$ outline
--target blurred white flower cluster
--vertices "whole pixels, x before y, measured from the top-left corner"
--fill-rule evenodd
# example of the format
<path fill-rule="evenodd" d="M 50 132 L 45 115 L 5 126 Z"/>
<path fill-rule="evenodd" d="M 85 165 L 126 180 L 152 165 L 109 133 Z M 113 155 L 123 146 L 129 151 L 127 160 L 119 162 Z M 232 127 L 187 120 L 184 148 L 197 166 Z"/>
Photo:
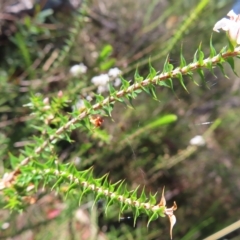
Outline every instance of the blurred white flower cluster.
<path fill-rule="evenodd" d="M 74 65 L 70 68 L 69 73 L 70 71 L 70 73 L 73 77 L 77 77 L 81 76 L 81 75 L 86 73 L 87 71 L 87 67 L 82 63 Z"/>
<path fill-rule="evenodd" d="M 94 76 L 91 80 L 91 81 L 94 85 L 98 87 L 97 90 L 98 93 L 100 94 L 108 91 L 108 84 L 109 82 L 113 82 L 113 86 L 116 87 L 118 87 L 121 83 L 121 81 L 119 77 L 120 76 L 122 72 L 117 68 L 113 68 L 109 70 L 107 74 L 102 74 L 98 76 Z"/>
<path fill-rule="evenodd" d="M 115 67 L 116 68 L 112 68 L 105 74 L 101 74 L 98 76 L 94 76 L 91 80 L 92 83 L 96 86 L 97 86 L 97 92 L 100 94 L 108 91 L 108 83 L 111 82 L 112 82 L 114 87 L 118 87 L 121 83 L 121 81 L 119 77 L 121 74 L 122 73 L 121 70 Z M 82 63 L 80 63 L 72 66 L 69 71 L 72 76 L 74 77 L 78 77 L 86 73 L 87 71 L 87 67 Z"/>

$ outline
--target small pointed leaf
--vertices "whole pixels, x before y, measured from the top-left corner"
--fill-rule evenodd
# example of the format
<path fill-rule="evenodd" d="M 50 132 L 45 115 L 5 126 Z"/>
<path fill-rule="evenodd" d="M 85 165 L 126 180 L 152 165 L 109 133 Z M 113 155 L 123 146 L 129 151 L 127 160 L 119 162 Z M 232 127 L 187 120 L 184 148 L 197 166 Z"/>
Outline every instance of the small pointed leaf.
<path fill-rule="evenodd" d="M 155 69 L 153 68 L 151 64 L 150 59 L 149 60 L 149 73 L 147 77 L 147 79 L 151 79 L 151 80 L 155 77 L 157 73 Z"/>
<path fill-rule="evenodd" d="M 216 51 L 214 47 L 213 48 L 212 40 L 212 36 L 211 34 L 210 43 L 210 56 L 212 59 L 215 55 L 216 57 Z"/>
<path fill-rule="evenodd" d="M 179 72 L 177 76 L 183 88 L 189 93 L 184 83 L 183 78 L 181 72 L 180 74 Z"/>
<path fill-rule="evenodd" d="M 121 88 L 122 90 L 126 90 L 130 85 L 129 81 L 125 80 L 121 75 L 120 78 L 122 84 Z"/>
<path fill-rule="evenodd" d="M 221 63 L 217 63 L 217 65 L 220 69 L 223 75 L 227 78 L 229 77 L 225 74 L 225 72 L 223 66 Z"/>
<path fill-rule="evenodd" d="M 154 211 L 150 218 L 149 219 L 147 225 L 148 228 L 150 223 L 151 222 L 157 219 L 159 215 L 158 215 L 157 211 Z"/>
<path fill-rule="evenodd" d="M 229 64 L 232 70 L 237 77 L 238 75 L 235 70 L 235 66 L 234 59 L 231 57 L 227 58 L 226 60 Z"/>
<path fill-rule="evenodd" d="M 139 82 L 138 83 L 143 81 L 144 78 L 139 75 L 138 69 L 137 67 L 134 75 L 134 78 L 135 82 Z"/>

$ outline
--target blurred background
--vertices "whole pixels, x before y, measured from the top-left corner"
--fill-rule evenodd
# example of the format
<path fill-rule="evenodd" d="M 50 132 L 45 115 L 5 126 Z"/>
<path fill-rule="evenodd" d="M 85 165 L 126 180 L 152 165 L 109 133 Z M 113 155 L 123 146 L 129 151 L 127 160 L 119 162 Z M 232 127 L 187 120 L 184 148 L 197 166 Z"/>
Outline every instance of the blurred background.
<path fill-rule="evenodd" d="M 18 155 L 22 147 L 28 144 L 32 136 L 40 133 L 30 126 L 39 122 L 31 114 L 31 110 L 22 106 L 28 103 L 31 95 L 41 94 L 46 100 L 61 95 L 67 96 L 71 101 L 62 111 L 66 113 L 81 105 L 83 99 L 91 99 L 99 89 L 90 79 L 118 68 L 126 79 L 132 80 L 137 67 L 141 75 L 147 76 L 149 58 L 156 70 L 161 71 L 166 58 L 176 67 L 180 65 L 179 61 L 181 48 L 187 62 L 193 62 L 193 56 L 200 44 L 207 58 L 209 54 L 209 44 L 214 24 L 228 13 L 235 1 L 225 0 L 210 1 L 204 0 L 136 0 L 93 0 L 89 1 L 73 0 L 7 0 L 1 0 L 0 8 L 0 176 L 4 174 L 4 168 L 10 169 L 8 153 Z M 75 130 L 71 135 L 73 144 L 61 140 L 58 144 L 59 161 L 74 163 L 79 170 L 94 166 L 94 176 L 99 177 L 108 173 L 112 183 L 124 178 L 130 189 L 139 186 L 144 186 L 147 193 L 159 192 L 157 198 L 165 185 L 167 204 L 170 208 L 175 200 L 179 208 L 175 213 L 178 221 L 173 230 L 174 239 L 189 240 L 202 239 L 239 220 L 240 206 L 240 128 L 240 98 L 239 94 L 240 80 L 225 63 L 224 67 L 227 78 L 217 69 L 213 74 L 207 71 L 205 85 L 197 74 L 192 76 L 197 85 L 188 77 L 184 77 L 189 93 L 174 79 L 174 92 L 166 88 L 157 88 L 157 95 L 160 101 L 154 101 L 149 95 L 142 93 L 133 103 L 134 109 L 117 103 L 113 111 L 113 119 L 105 118 L 102 126 L 93 133 L 88 134 Z M 134 228 L 131 211 L 126 212 L 118 222 L 118 208 L 113 206 L 107 215 L 104 214 L 105 206 L 104 200 L 100 201 L 92 208 L 93 197 L 89 196 L 79 207 L 77 199 L 66 199 L 53 193 L 49 189 L 39 193 L 23 214 L 15 213 L 10 214 L 8 210 L 0 210 L 0 239 L 158 239 L 165 240 L 169 239 L 169 224 L 168 219 L 159 218 L 146 227 L 147 221 L 146 216 L 140 216 Z M 219 51 L 228 43 L 224 33 L 212 33 L 214 47 Z M 220 239 L 239 239 L 239 229 Z M 236 72 L 240 74 L 238 58 L 235 62 Z M 177 121 L 170 121 L 172 114 L 176 117 Z M 108 95 L 107 91 L 101 91 L 104 96 Z M 0 207 L 4 206 L 0 199 Z"/>

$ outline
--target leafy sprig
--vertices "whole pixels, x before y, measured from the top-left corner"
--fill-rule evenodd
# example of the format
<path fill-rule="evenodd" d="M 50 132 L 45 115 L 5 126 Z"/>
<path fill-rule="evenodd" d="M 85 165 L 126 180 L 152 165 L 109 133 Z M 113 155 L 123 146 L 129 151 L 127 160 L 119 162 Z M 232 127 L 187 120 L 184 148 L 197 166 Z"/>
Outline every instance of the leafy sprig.
<path fill-rule="evenodd" d="M 135 82 L 131 86 L 128 80 L 121 78 L 122 82 L 122 86 L 120 90 L 116 90 L 112 85 L 110 89 L 110 95 L 106 99 L 101 95 L 96 95 L 96 104 L 92 105 L 89 101 L 84 101 L 85 107 L 81 107 L 80 112 L 74 112 L 72 119 L 67 121 L 52 134 L 50 134 L 48 139 L 46 140 L 39 146 L 34 149 L 34 155 L 30 155 L 23 159 L 16 171 L 18 171 L 18 168 L 29 163 L 33 157 L 41 153 L 50 144 L 54 142 L 63 134 L 71 131 L 81 125 L 88 125 L 89 121 L 81 122 L 90 115 L 103 114 L 102 110 L 110 116 L 115 102 L 124 102 L 124 99 L 131 101 L 137 97 L 142 91 L 144 91 L 150 94 L 156 99 L 155 87 L 156 85 L 167 87 L 173 89 L 173 84 L 172 79 L 177 78 L 185 90 L 187 89 L 183 79 L 184 74 L 193 77 L 193 72 L 196 71 L 205 83 L 204 70 L 203 72 L 204 67 L 212 72 L 215 66 L 219 67 L 223 74 L 225 75 L 224 69 L 222 64 L 227 61 L 234 71 L 234 66 L 233 57 L 240 55 L 240 47 L 235 48 L 234 51 L 227 51 L 225 47 L 219 54 L 211 56 L 215 50 L 210 43 L 211 54 L 209 58 L 203 59 L 204 56 L 200 46 L 194 56 L 193 62 L 187 65 L 182 54 L 182 52 L 180 57 L 181 63 L 180 67 L 173 69 L 173 65 L 168 62 L 168 57 L 164 65 L 162 73 L 158 74 L 156 70 L 150 65 L 150 72 L 147 79 L 138 81 L 143 78 L 136 72 L 135 77 Z"/>
<path fill-rule="evenodd" d="M 160 73 L 149 64 L 149 74 L 145 79 L 136 71 L 134 77 L 134 83 L 132 84 L 127 80 L 121 77 L 122 85 L 120 89 L 116 89 L 111 85 L 109 85 L 109 96 L 105 98 L 101 95 L 95 95 L 96 103 L 92 105 L 89 101 L 84 101 L 84 106 L 70 114 L 66 116 L 59 114 L 59 121 L 57 129 L 53 129 L 47 126 L 45 128 L 45 134 L 38 138 L 34 137 L 34 144 L 26 147 L 21 156 L 17 157 L 10 155 L 10 161 L 13 168 L 12 172 L 6 173 L 0 182 L 0 191 L 3 191 L 8 203 L 6 206 L 12 209 L 21 209 L 21 204 L 23 199 L 19 193 L 14 195 L 19 187 L 26 190 L 29 184 L 33 184 L 37 187 L 41 184 L 46 187 L 53 185 L 52 189 L 56 189 L 61 192 L 66 196 L 72 192 L 76 192 L 80 189 L 79 199 L 89 192 L 93 192 L 96 194 L 95 201 L 103 197 L 107 199 L 107 207 L 116 201 L 120 207 L 120 214 L 127 208 L 132 208 L 134 215 L 134 221 L 138 217 L 140 213 L 146 213 L 149 217 L 149 223 L 160 216 L 168 215 L 171 221 L 171 229 L 176 219 L 172 217 L 176 206 L 169 209 L 165 208 L 165 202 L 156 205 L 156 195 L 149 195 L 149 202 L 146 202 L 147 198 L 143 190 L 138 198 L 138 189 L 131 191 L 127 190 L 123 181 L 113 184 L 109 183 L 106 175 L 99 179 L 94 178 L 91 168 L 85 171 L 78 171 L 72 166 L 61 164 L 56 164 L 57 158 L 54 148 L 59 139 L 65 139 L 71 141 L 69 134 L 72 130 L 80 127 L 84 127 L 90 130 L 94 130 L 95 126 L 91 116 L 96 115 L 107 115 L 111 118 L 111 113 L 115 103 L 120 102 L 126 104 L 131 103 L 143 90 L 157 100 L 156 87 L 161 86 L 173 89 L 173 79 L 178 79 L 182 87 L 187 91 L 183 76 L 187 75 L 192 78 L 194 70 L 198 73 L 203 82 L 205 83 L 204 69 L 208 69 L 213 73 L 215 67 L 219 67 L 225 76 L 223 63 L 228 62 L 234 71 L 234 64 L 233 57 L 238 57 L 240 54 L 240 46 L 232 50 L 223 49 L 217 54 L 211 42 L 210 45 L 210 56 L 206 59 L 200 45 L 196 52 L 192 63 L 187 64 L 182 53 L 180 55 L 180 66 L 174 69 L 173 65 L 166 59 L 162 72 Z M 35 111 L 39 111 L 34 104 L 34 98 L 30 105 Z M 61 184 L 68 184 L 67 190 L 62 190 Z M 27 193 L 23 190 L 22 195 Z M 51 105 L 47 111 L 51 109 Z M 63 103 L 58 106 L 61 107 Z"/>

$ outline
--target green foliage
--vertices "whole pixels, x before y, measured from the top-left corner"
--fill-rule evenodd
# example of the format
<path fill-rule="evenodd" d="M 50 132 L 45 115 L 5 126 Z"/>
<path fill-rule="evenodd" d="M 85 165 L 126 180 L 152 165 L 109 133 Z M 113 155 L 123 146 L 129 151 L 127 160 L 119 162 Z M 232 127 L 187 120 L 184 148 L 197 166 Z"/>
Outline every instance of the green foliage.
<path fill-rule="evenodd" d="M 170 145 L 177 156 L 172 156 L 170 150 L 164 150 L 170 138 L 166 132 L 181 121 L 181 109 L 174 114 L 168 113 L 174 110 L 162 109 L 162 103 L 166 101 L 166 94 L 170 93 L 171 102 L 173 97 L 171 91 L 175 91 L 176 96 L 183 92 L 192 93 L 194 85 L 199 85 L 196 80 L 201 79 L 202 86 L 208 86 L 208 72 L 216 75 L 219 69 L 225 77 L 229 74 L 224 69 L 226 61 L 234 72 L 235 65 L 234 58 L 240 56 L 240 48 L 224 48 L 217 52 L 212 43 L 212 36 L 208 49 L 201 43 L 194 55 L 192 61 L 183 56 L 182 46 L 177 64 L 168 55 L 159 72 L 155 64 L 162 54 L 167 55 L 174 45 L 180 46 L 179 40 L 197 16 L 207 6 L 207 1 L 201 1 L 190 16 L 173 35 L 172 39 L 159 54 L 155 54 L 148 62 L 148 70 L 136 68 L 135 73 L 129 72 L 133 65 L 124 70 L 120 78 L 121 86 L 117 85 L 109 76 L 106 92 L 98 92 L 98 85 L 93 84 L 88 80 L 97 74 L 105 74 L 112 67 L 118 63 L 115 52 L 114 45 L 104 43 L 92 52 L 95 57 L 89 60 L 91 53 L 80 53 L 75 51 L 80 31 L 83 36 L 89 18 L 88 0 L 84 2 L 80 9 L 74 14 L 72 26 L 66 37 L 58 54 L 51 64 L 46 64 L 53 54 L 42 55 L 32 51 L 29 46 L 38 46 L 38 40 L 29 36 L 48 36 L 50 32 L 41 28 L 40 24 L 49 16 L 53 17 L 51 11 L 36 13 L 34 25 L 29 17 L 24 18 L 24 28 L 13 36 L 12 40 L 21 56 L 21 66 L 26 69 L 21 80 L 26 86 L 30 85 L 31 95 L 24 92 L 21 96 L 15 95 L 6 87 L 11 71 L 15 74 L 15 65 L 7 72 L 1 71 L 1 78 L 7 100 L 0 100 L 0 112 L 9 111 L 6 102 L 11 106 L 13 98 L 18 105 L 17 111 L 29 116 L 25 132 L 19 131 L 20 137 L 14 136 L 13 142 L 20 144 L 21 150 L 14 148 L 8 150 L 9 139 L 4 134 L 0 135 L 0 143 L 3 147 L 0 151 L 0 156 L 4 156 L 4 172 L 0 183 L 1 205 L 12 211 L 25 211 L 39 195 L 54 192 L 64 202 L 70 201 L 70 206 L 75 200 L 77 206 L 92 201 L 93 208 L 104 200 L 104 213 L 109 216 L 117 211 L 119 221 L 125 213 L 131 212 L 134 226 L 143 215 L 147 217 L 145 225 L 150 228 L 154 221 L 161 217 L 168 216 L 171 227 L 170 236 L 174 224 L 173 213 L 176 208 L 175 203 L 172 208 L 167 208 L 164 193 L 159 204 L 159 193 L 152 194 L 149 187 L 137 182 L 129 183 L 130 176 L 122 176 L 118 168 L 132 168 L 136 178 L 138 168 L 146 167 L 150 169 L 148 178 L 159 188 L 166 185 L 166 181 L 157 181 L 156 176 L 160 169 L 169 169 L 195 152 L 197 147 L 193 146 L 181 151 L 181 141 L 177 142 L 180 147 L 176 148 L 171 141 Z M 76 76 L 69 76 L 66 72 L 66 64 L 81 60 L 87 63 L 89 70 Z M 144 19 L 144 24 L 150 21 L 151 13 L 158 1 L 154 1 L 149 8 Z M 41 61 L 47 56 L 45 63 L 33 63 L 36 56 L 41 56 Z M 42 81 L 39 87 L 34 81 L 37 76 Z M 135 162 L 127 159 L 138 156 L 142 156 Z M 152 142 L 156 143 L 156 149 L 148 149 Z M 196 229 L 192 229 L 185 237 L 192 236 Z M 60 83 L 55 83 L 56 78 L 63 75 Z M 154 106 L 147 96 L 157 101 Z M 132 109 L 140 115 L 132 117 Z M 144 29 L 147 33 L 155 24 Z M 128 160 L 121 165 L 123 156 Z M 13 83 L 9 82 L 9 87 L 16 87 Z M 131 124 L 125 121 L 133 117 Z M 207 226 L 199 223 L 199 229 Z M 135 155 L 135 146 L 140 148 Z M 29 32 L 25 41 L 26 28 Z M 112 173 L 112 168 L 116 166 L 116 171 Z M 163 21 L 162 16 L 156 22 Z M 194 81 L 188 81 L 186 75 Z M 131 152 L 127 151 L 130 145 Z M 23 81 L 28 76 L 28 81 Z M 54 84 L 51 84 L 51 76 Z"/>
<path fill-rule="evenodd" d="M 140 94 L 139 89 L 151 94 L 154 99 L 157 99 L 157 95 L 154 85 L 162 85 L 160 83 L 173 78 L 179 78 L 181 84 L 186 91 L 182 75 L 186 75 L 196 69 L 203 81 L 205 81 L 204 74 L 202 68 L 207 68 L 208 64 L 219 66 L 222 71 L 222 63 L 226 61 L 231 63 L 233 56 L 239 55 L 239 50 L 237 49 L 232 52 L 224 51 L 215 56 L 203 60 L 203 52 L 199 48 L 195 54 L 193 63 L 184 65 L 183 57 L 181 53 L 181 67 L 174 69 L 167 59 L 164 65 L 162 73 L 157 75 L 156 70 L 149 64 L 150 68 L 149 73 L 146 79 L 139 81 L 142 78 L 136 70 L 135 77 L 138 81 L 130 85 L 128 81 L 122 78 L 122 88 L 118 91 L 111 85 L 110 92 L 110 96 L 104 99 L 100 95 L 96 95 L 96 103 L 92 105 L 88 100 L 84 100 L 84 107 L 77 116 L 66 116 L 59 114 L 61 108 L 65 106 L 68 101 L 66 98 L 53 98 L 49 104 L 49 100 L 45 100 L 40 96 L 33 96 L 30 103 L 26 105 L 32 109 L 37 118 L 47 125 L 39 126 L 34 126 L 45 135 L 34 138 L 34 144 L 25 147 L 25 149 L 22 153 L 25 158 L 23 159 L 10 155 L 11 166 L 13 170 L 7 178 L 2 180 L 2 184 L 1 188 L 4 192 L 6 199 L 11 199 L 6 206 L 12 210 L 21 210 L 24 205 L 22 198 L 27 194 L 25 189 L 32 183 L 37 186 L 42 185 L 46 188 L 50 188 L 64 195 L 74 194 L 78 193 L 79 203 L 87 193 L 92 192 L 96 193 L 95 202 L 104 197 L 107 199 L 107 203 L 106 210 L 113 203 L 118 203 L 121 213 L 131 207 L 134 217 L 134 224 L 139 215 L 143 213 L 149 216 L 148 224 L 159 216 L 164 216 L 165 209 L 156 205 L 155 197 L 150 196 L 150 202 L 146 203 L 146 195 L 144 189 L 138 198 L 138 188 L 129 192 L 123 182 L 118 182 L 114 184 L 109 183 L 106 175 L 98 179 L 94 179 L 93 175 L 92 168 L 84 171 L 77 171 L 73 165 L 63 164 L 57 163 L 57 157 L 54 153 L 56 144 L 61 138 L 71 142 L 69 133 L 76 128 L 75 123 L 80 127 L 86 127 L 90 132 L 95 130 L 89 121 L 86 121 L 88 117 L 103 109 L 107 115 L 111 117 L 114 103 L 124 98 L 131 100 L 136 98 Z M 168 115 L 149 124 L 146 128 L 154 128 L 171 122 L 176 120 L 176 116 L 172 115 Z M 58 128 L 54 129 L 47 126 L 50 122 Z M 212 46 L 210 43 L 211 52 L 213 51 Z M 63 185 L 68 188 L 62 188 Z M 232 68 L 235 66 L 230 64 Z M 48 117 L 52 115 L 56 117 Z"/>

